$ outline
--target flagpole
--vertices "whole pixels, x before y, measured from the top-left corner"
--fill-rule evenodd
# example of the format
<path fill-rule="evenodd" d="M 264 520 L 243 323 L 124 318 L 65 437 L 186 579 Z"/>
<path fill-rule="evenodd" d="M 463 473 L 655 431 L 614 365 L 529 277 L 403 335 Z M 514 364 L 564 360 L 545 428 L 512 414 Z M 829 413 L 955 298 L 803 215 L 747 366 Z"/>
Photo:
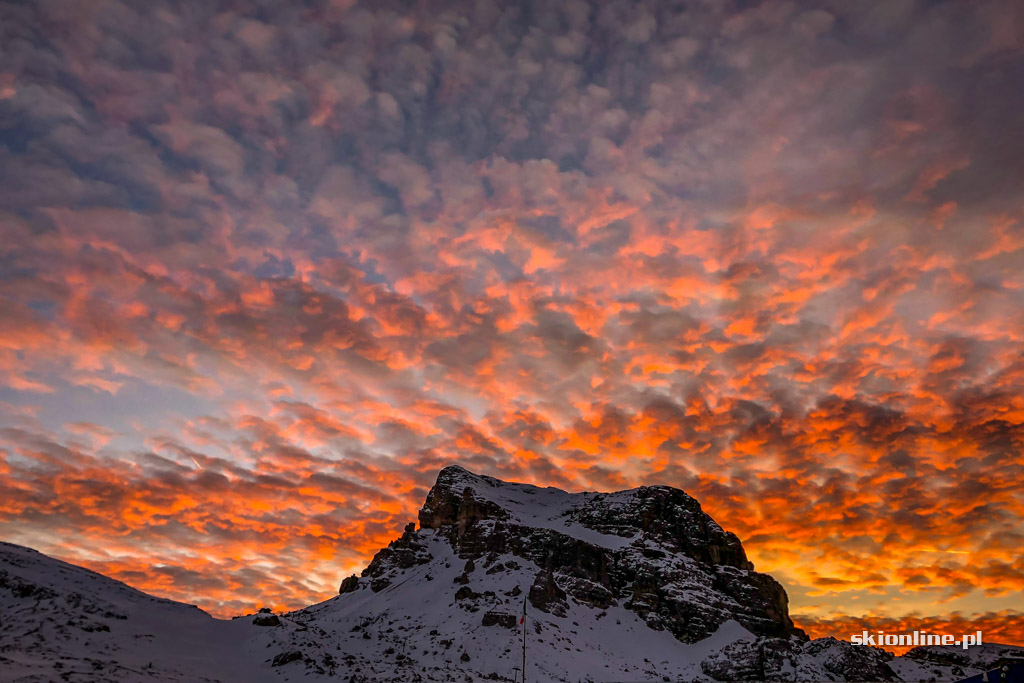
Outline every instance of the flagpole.
<path fill-rule="evenodd" d="M 523 679 L 522 683 L 526 683 L 526 631 L 527 629 L 525 621 L 526 615 L 526 598 L 524 595 L 523 614 L 521 621 L 523 628 L 523 639 L 522 662 L 522 673 Z"/>

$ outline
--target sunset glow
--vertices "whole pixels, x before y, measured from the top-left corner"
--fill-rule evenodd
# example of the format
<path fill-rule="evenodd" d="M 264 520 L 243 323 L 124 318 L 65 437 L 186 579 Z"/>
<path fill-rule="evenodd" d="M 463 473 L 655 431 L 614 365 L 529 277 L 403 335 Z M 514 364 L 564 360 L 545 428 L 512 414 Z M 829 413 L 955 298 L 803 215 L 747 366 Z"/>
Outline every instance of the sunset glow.
<path fill-rule="evenodd" d="M 262 607 L 295 608 L 328 598 L 415 516 L 440 467 L 453 463 L 504 479 L 577 490 L 614 490 L 653 483 L 681 487 L 742 541 L 753 563 L 786 586 L 794 621 L 812 636 L 846 637 L 860 629 L 984 632 L 988 641 L 1024 644 L 1024 6 L 1008 1 L 847 3 L 735 2 L 462 3 L 315 1 L 304 3 L 147 3 L 98 1 L 13 4 L 0 14 L 0 536 L 225 617 Z"/>

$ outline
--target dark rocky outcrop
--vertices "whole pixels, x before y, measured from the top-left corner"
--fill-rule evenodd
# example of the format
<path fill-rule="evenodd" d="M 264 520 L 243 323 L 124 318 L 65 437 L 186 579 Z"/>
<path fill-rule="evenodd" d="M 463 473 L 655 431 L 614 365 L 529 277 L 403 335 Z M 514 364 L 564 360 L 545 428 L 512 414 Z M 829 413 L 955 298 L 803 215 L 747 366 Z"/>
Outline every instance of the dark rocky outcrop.
<path fill-rule="evenodd" d="M 604 609 L 618 602 L 610 587 L 591 579 L 587 572 L 581 568 L 570 568 L 560 572 L 558 579 L 559 583 L 569 595 L 578 602 L 597 608 Z"/>
<path fill-rule="evenodd" d="M 760 638 L 755 641 L 738 641 L 709 656 L 700 663 L 703 673 L 717 680 L 729 681 L 750 680 L 783 681 L 816 678 L 814 669 L 805 673 L 800 670 L 809 661 L 820 662 L 824 670 L 842 680 L 875 681 L 894 681 L 898 679 L 887 664 L 894 656 L 881 649 L 859 646 L 832 638 L 826 638 L 805 642 L 772 638 Z"/>
<path fill-rule="evenodd" d="M 273 660 L 271 666 L 273 667 L 277 667 L 285 665 L 295 661 L 303 660 L 304 656 L 301 651 L 288 651 L 276 655 Z"/>
<path fill-rule="evenodd" d="M 253 620 L 253 624 L 259 626 L 268 626 L 272 627 L 276 626 L 280 626 L 281 623 L 279 617 L 275 615 L 257 615 Z"/>
<path fill-rule="evenodd" d="M 372 590 L 377 593 L 391 584 L 391 576 L 395 570 L 399 571 L 430 562 L 432 556 L 419 540 L 415 532 L 415 523 L 411 522 L 405 528 L 403 535 L 376 553 L 372 561 L 362 573 L 362 577 L 371 579 L 370 584 Z"/>
<path fill-rule="evenodd" d="M 497 502 L 502 496 L 491 495 L 509 484 L 453 466 L 441 471 L 418 516 L 422 527 L 445 535 L 460 557 L 471 562 L 489 555 L 514 554 L 543 568 L 530 590 L 530 600 L 538 610 L 561 612 L 566 597 L 600 609 L 618 603 L 638 613 L 652 629 L 667 630 L 684 642 L 694 642 L 710 635 L 726 620 L 735 619 L 754 634 L 771 637 L 807 639 L 788 616 L 788 598 L 783 588 L 771 576 L 755 572 L 736 535 L 723 530 L 686 492 L 666 486 L 653 486 L 612 494 L 577 494 L 579 500 L 565 511 L 565 522 L 623 540 L 610 549 L 554 529 L 533 527 L 520 522 Z M 411 563 L 415 555 L 401 538 L 386 549 L 392 553 L 406 552 Z"/>
<path fill-rule="evenodd" d="M 272 613 L 268 610 L 262 610 L 253 618 L 253 624 L 259 626 L 273 627 L 280 626 L 281 624 L 280 618 Z"/>
<path fill-rule="evenodd" d="M 469 587 L 468 586 L 464 586 L 457 590 L 454 596 L 455 600 L 459 601 L 467 599 L 472 599 L 478 597 L 478 594 Z"/>
<path fill-rule="evenodd" d="M 483 615 L 482 626 L 497 626 L 510 629 L 516 628 L 518 621 L 516 615 L 504 612 L 488 611 Z"/>
<path fill-rule="evenodd" d="M 956 646 L 918 646 L 910 649 L 903 657 L 912 660 L 926 668 L 935 667 L 949 667 L 955 672 L 969 669 L 988 670 L 995 668 L 1006 658 L 1024 658 L 1024 651 L 1021 647 L 996 643 L 983 643 L 966 649 Z"/>
<path fill-rule="evenodd" d="M 528 600 L 533 607 L 560 616 L 564 616 L 566 611 L 566 592 L 559 587 L 553 573 L 546 569 L 538 572 L 528 594 Z"/>
<path fill-rule="evenodd" d="M 359 577 L 355 575 L 351 575 L 342 581 L 339 590 L 339 594 L 349 593 L 355 591 L 358 587 Z"/>
<path fill-rule="evenodd" d="M 420 526 L 424 528 L 438 529 L 449 525 L 458 536 L 464 534 L 467 527 L 478 521 L 486 519 L 504 519 L 508 517 L 507 513 L 494 503 L 475 496 L 468 490 L 458 490 L 457 484 L 465 470 L 457 467 L 446 467 L 439 473 L 437 482 L 428 494 L 425 502 L 418 515 Z M 503 482 L 489 477 L 480 476 L 480 480 L 492 486 L 499 486 Z"/>
<path fill-rule="evenodd" d="M 747 558 L 738 537 L 733 533 L 724 531 L 711 517 L 704 513 L 698 501 L 681 490 L 666 486 L 639 487 L 625 505 L 606 505 L 606 501 L 611 494 L 597 494 L 578 510 L 574 518 L 585 527 L 608 534 L 631 538 L 639 530 L 649 539 L 658 541 L 664 548 L 674 552 L 680 552 L 699 562 L 748 570 L 753 570 L 753 565 Z M 649 549 L 645 557 L 655 560 L 663 556 L 664 550 Z"/>
<path fill-rule="evenodd" d="M 886 664 L 894 658 L 892 654 L 879 648 L 860 646 L 830 637 L 807 642 L 801 647 L 802 653 L 824 661 L 824 667 L 838 676 L 842 676 L 850 680 L 893 681 L 898 679 Z"/>

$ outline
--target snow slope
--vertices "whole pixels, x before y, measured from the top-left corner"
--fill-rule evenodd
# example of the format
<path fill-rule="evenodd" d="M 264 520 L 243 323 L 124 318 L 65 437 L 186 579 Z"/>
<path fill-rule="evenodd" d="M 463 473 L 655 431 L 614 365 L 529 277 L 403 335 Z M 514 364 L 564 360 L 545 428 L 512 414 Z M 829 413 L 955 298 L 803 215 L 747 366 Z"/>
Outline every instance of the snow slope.
<path fill-rule="evenodd" d="M 495 478 L 471 473 L 459 466 L 452 466 L 444 469 L 453 474 L 459 488 L 471 490 L 475 496 L 496 504 L 509 515 L 508 522 L 531 528 L 553 530 L 602 547 L 615 550 L 623 548 L 637 537 L 638 531 L 623 536 L 604 533 L 585 526 L 578 521 L 581 511 L 596 504 L 608 509 L 623 506 L 633 498 L 638 489 L 633 489 L 610 493 L 587 492 L 571 493 L 552 487 L 543 488 L 528 484 L 501 481 Z"/>
<path fill-rule="evenodd" d="M 271 681 L 275 677 L 242 648 L 252 620 L 218 621 L 196 607 L 150 596 L 122 583 L 77 566 L 71 565 L 19 546 L 0 541 L 0 681 L 27 680 L 110 681 L 151 680 L 172 681 L 225 680 Z"/>

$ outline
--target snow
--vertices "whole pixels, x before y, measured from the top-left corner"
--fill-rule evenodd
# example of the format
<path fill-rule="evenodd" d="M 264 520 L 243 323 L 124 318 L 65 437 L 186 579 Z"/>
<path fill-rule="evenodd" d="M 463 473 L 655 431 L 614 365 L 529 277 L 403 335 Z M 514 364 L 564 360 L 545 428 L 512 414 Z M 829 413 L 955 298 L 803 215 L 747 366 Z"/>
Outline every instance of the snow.
<path fill-rule="evenodd" d="M 585 506 L 599 500 L 603 506 L 611 508 L 625 504 L 633 498 L 638 489 L 632 489 L 609 494 L 592 492 L 571 493 L 552 487 L 543 488 L 528 484 L 505 482 L 486 476 L 473 474 L 456 465 L 445 469 L 452 472 L 459 482 L 451 488 L 461 491 L 465 487 L 469 487 L 478 498 L 495 503 L 509 513 L 511 522 L 522 526 L 556 531 L 598 546 L 613 550 L 621 549 L 636 540 L 636 534 L 625 537 L 602 533 L 573 522 L 574 513 Z"/>
<path fill-rule="evenodd" d="M 540 567 L 510 555 L 497 557 L 490 567 L 512 561 L 521 568 L 488 574 L 487 567 L 479 563 L 470 576 L 469 587 L 481 596 L 478 600 L 453 601 L 453 583 L 466 567 L 444 539 L 428 530 L 418 532 L 434 557 L 431 563 L 408 569 L 400 580 L 375 595 L 367 586 L 312 607 L 294 616 L 306 626 L 324 631 L 336 650 L 355 656 L 365 674 L 381 676 L 396 666 L 380 653 L 389 646 L 406 656 L 405 666 L 427 671 L 432 680 L 444 680 L 467 668 L 480 678 L 494 673 L 512 679 L 514 669 L 521 666 L 522 630 L 480 625 L 484 614 L 491 610 L 518 616 L 522 613 L 524 597 Z M 700 678 L 699 663 L 708 653 L 740 639 L 754 638 L 736 622 L 728 622 L 707 640 L 690 645 L 682 644 L 666 631 L 652 631 L 635 613 L 618 606 L 604 611 L 572 603 L 564 618 L 527 608 L 528 671 L 532 680 L 661 680 L 663 676 Z M 288 647 L 317 647 L 314 643 L 296 637 Z M 518 586 L 520 596 L 506 595 Z M 461 661 L 463 652 L 470 656 L 468 664 Z M 352 633 L 353 625 L 366 625 Z"/>
<path fill-rule="evenodd" d="M 10 543 L 0 544 L 0 683 L 19 680 L 162 681 L 309 681 L 335 679 L 362 681 L 511 681 L 522 664 L 523 627 L 518 624 L 528 592 L 541 568 L 529 560 L 511 554 L 479 557 L 471 566 L 457 556 L 446 532 L 424 529 L 408 533 L 407 540 L 424 548 L 415 554 L 425 562 L 402 569 L 400 562 L 385 564 L 387 586 L 375 593 L 367 577 L 360 580 L 355 590 L 280 617 L 279 626 L 257 626 L 251 615 L 233 620 L 217 620 L 195 607 L 147 595 L 120 582 Z M 526 606 L 527 673 L 529 681 L 710 681 L 701 663 L 732 662 L 730 646 L 757 651 L 756 637 L 735 620 L 724 621 L 707 639 L 684 645 L 665 630 L 655 630 L 621 603 L 604 609 L 577 602 L 570 593 L 563 617 Z M 565 492 L 557 489 L 507 483 L 448 467 L 456 491 L 471 488 L 475 496 L 501 506 L 515 525 L 556 531 L 605 548 L 641 557 L 646 549 L 658 549 L 639 535 L 622 537 L 587 528 L 578 521 L 583 510 L 631 505 L 637 489 L 610 494 Z M 982 671 L 982 662 L 1014 648 L 988 645 L 966 651 L 931 648 L 937 657 L 961 655 L 961 665 L 897 657 L 888 665 L 902 680 L 951 680 Z M 824 639 L 797 646 L 795 659 L 784 662 L 779 673 L 801 680 L 841 680 L 834 666 L 843 653 L 839 641 Z M 714 572 L 738 573 L 746 570 L 708 565 L 662 547 L 667 553 L 658 562 L 682 577 L 670 588 L 693 601 L 703 600 Z M 508 616 L 494 625 L 482 625 L 489 612 Z"/>
<path fill-rule="evenodd" d="M 31 676 L 38 680 L 74 679 L 76 674 L 87 680 L 197 680 L 204 678 L 231 680 L 240 677 L 255 682 L 275 680 L 272 674 L 243 653 L 242 624 L 214 619 L 196 607 L 150 596 L 122 583 L 14 544 L 0 543 L 0 681 L 12 681 Z"/>
<path fill-rule="evenodd" d="M 433 562 L 408 569 L 379 594 L 364 584 L 356 591 L 281 617 L 282 627 L 254 627 L 251 617 L 220 621 L 192 606 L 154 598 L 111 579 L 11 544 L 0 544 L 0 571 L 26 585 L 46 588 L 56 595 L 44 599 L 22 598 L 0 589 L 4 618 L 0 633 L 0 681 L 12 681 L 31 675 L 47 680 L 74 671 L 96 680 L 213 680 L 282 681 L 330 678 L 310 671 L 302 661 L 271 667 L 275 655 L 295 650 L 321 663 L 326 654 L 343 665 L 346 655 L 369 680 L 394 680 L 419 671 L 424 680 L 463 680 L 467 672 L 475 680 L 494 673 L 509 679 L 521 664 L 522 629 L 480 625 L 484 614 L 493 609 L 520 616 L 524 597 L 539 567 L 510 555 L 499 557 L 493 564 L 516 562 L 520 568 L 489 574 L 481 563 L 470 575 L 469 587 L 480 596 L 477 600 L 453 601 L 454 581 L 466 567 L 440 535 L 427 530 L 418 532 L 434 557 Z M 727 622 L 709 639 L 690 645 L 681 644 L 667 632 L 652 631 L 633 613 L 619 606 L 602 611 L 574 603 L 564 618 L 527 609 L 528 670 L 532 680 L 659 680 L 666 675 L 700 679 L 699 661 L 727 644 L 754 637 L 735 622 Z M 110 629 L 90 631 L 64 623 L 87 618 Z M 522 592 L 517 598 L 505 594 L 517 586 Z M 75 607 L 75 595 L 89 597 Z"/>

